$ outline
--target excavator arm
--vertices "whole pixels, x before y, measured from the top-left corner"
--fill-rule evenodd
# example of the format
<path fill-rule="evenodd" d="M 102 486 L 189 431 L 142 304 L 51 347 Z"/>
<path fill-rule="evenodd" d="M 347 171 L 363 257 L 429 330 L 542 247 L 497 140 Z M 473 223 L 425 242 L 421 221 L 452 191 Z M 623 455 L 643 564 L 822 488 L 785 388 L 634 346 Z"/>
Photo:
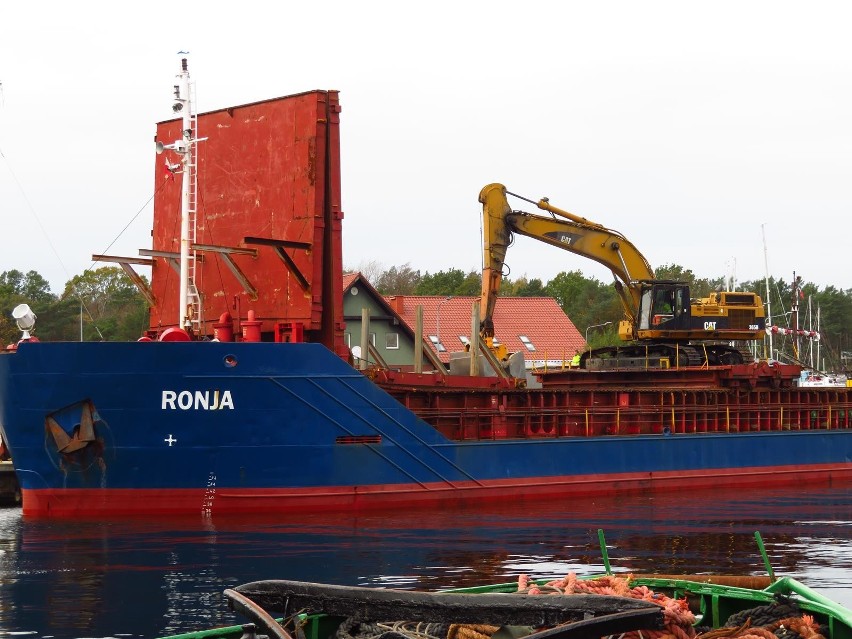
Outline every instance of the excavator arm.
<path fill-rule="evenodd" d="M 552 214 L 552 217 L 513 211 L 507 201 L 507 189 L 501 184 L 488 184 L 480 191 L 479 200 L 483 206 L 483 271 L 480 313 L 482 320 L 482 335 L 486 338 L 493 337 L 493 314 L 503 275 L 505 256 L 513 233 L 519 233 L 596 261 L 610 269 L 629 324 L 632 327 L 639 312 L 640 302 L 639 280 L 654 280 L 653 270 L 646 259 L 631 242 L 618 232 L 550 205 L 546 198 L 537 202 L 521 198 Z"/>

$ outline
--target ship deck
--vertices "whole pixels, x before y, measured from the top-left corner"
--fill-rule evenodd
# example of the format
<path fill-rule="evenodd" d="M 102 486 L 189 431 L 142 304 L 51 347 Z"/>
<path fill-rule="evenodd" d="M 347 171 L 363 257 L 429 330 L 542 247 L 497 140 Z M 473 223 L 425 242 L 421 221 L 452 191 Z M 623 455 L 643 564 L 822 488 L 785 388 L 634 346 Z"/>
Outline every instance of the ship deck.
<path fill-rule="evenodd" d="M 541 388 L 518 388 L 513 381 L 496 378 L 474 378 L 380 371 L 373 374 L 376 383 L 451 440 L 618 436 L 658 434 L 729 433 L 796 430 L 848 429 L 852 426 L 852 389 L 844 387 L 803 387 L 796 384 L 800 367 L 761 363 L 735 366 L 670 369 L 588 371 L 567 369 L 540 373 Z"/>

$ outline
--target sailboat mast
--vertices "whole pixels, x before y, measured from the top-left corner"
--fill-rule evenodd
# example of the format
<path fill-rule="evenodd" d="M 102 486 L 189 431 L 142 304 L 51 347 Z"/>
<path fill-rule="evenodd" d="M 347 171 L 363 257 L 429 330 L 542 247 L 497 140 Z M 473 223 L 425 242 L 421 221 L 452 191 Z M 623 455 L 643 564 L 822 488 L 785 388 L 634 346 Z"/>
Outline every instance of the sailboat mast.
<path fill-rule="evenodd" d="M 799 305 L 801 276 L 797 277 L 795 271 L 793 273 L 791 311 L 791 322 L 793 333 L 792 345 L 793 345 L 794 356 L 797 361 L 800 360 L 800 346 L 799 319 Z"/>
<path fill-rule="evenodd" d="M 765 224 L 761 225 L 763 240 L 764 251 L 765 273 L 766 308 L 766 317 L 765 321 L 767 328 L 772 326 L 771 315 L 771 299 L 769 285 L 769 276 L 767 250 L 765 234 Z M 768 354 L 765 353 L 767 359 L 772 359 L 773 353 L 773 345 L 772 332 L 767 330 L 768 340 Z"/>

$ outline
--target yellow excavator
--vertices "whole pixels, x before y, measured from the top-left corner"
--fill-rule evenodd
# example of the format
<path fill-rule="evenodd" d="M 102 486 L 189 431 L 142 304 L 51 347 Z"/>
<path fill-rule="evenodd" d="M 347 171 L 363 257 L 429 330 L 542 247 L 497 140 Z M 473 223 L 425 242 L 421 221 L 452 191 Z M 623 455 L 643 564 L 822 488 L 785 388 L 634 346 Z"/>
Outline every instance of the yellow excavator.
<path fill-rule="evenodd" d="M 729 342 L 760 339 L 764 335 L 765 315 L 760 295 L 747 292 L 718 291 L 703 299 L 691 299 L 688 282 L 655 279 L 652 267 L 638 249 L 620 233 L 579 216 L 552 206 L 546 198 L 535 201 L 510 192 L 501 184 L 488 184 L 480 191 L 479 200 L 483 206 L 483 244 L 484 256 L 480 313 L 482 340 L 498 357 L 505 356 L 494 348 L 493 314 L 502 279 L 506 253 L 515 233 L 527 236 L 603 264 L 611 270 L 625 315 L 619 324 L 619 335 L 625 345 L 585 351 L 581 357 L 581 368 L 622 368 L 626 367 L 726 365 L 743 363 L 743 353 Z M 526 201 L 551 214 L 547 216 L 511 210 L 507 194 Z"/>

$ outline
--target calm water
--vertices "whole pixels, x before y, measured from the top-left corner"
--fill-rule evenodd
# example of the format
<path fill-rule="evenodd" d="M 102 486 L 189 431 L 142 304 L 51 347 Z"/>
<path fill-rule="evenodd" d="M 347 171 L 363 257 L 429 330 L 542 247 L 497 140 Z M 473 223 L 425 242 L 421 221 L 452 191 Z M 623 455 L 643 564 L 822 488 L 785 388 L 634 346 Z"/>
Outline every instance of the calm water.
<path fill-rule="evenodd" d="M 23 521 L 19 509 L 0 509 L 0 635 L 66 638 L 125 636 L 152 637 L 242 621 L 228 611 L 221 593 L 226 588 L 265 577 L 359 585 L 436 588 L 513 580 L 522 572 L 538 577 L 603 571 L 596 530 L 604 529 L 615 571 L 678 573 L 705 572 L 760 574 L 764 568 L 753 538 L 754 530 L 761 531 L 776 574 L 793 576 L 846 605 L 852 606 L 852 487 L 771 492 L 696 492 L 575 501 L 530 502 L 478 508 L 427 510 L 363 516 L 310 515 L 274 519 L 83 522 Z"/>

